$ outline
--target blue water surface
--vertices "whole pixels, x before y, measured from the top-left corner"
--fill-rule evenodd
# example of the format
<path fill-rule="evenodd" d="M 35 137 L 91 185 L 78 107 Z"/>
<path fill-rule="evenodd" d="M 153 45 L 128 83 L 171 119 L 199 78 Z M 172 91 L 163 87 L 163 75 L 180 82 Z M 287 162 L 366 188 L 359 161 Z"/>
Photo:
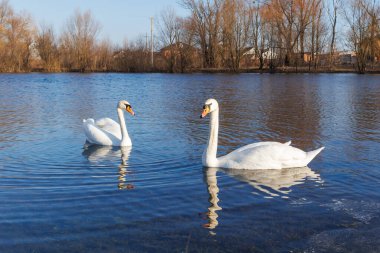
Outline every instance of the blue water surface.
<path fill-rule="evenodd" d="M 1 74 L 0 82 L 0 252 L 380 252 L 380 76 L 348 74 L 238 74 L 191 74 L 179 75 L 157 74 Z M 305 168 L 255 171 L 202 168 L 201 157 L 208 135 L 208 119 L 199 118 L 205 100 L 212 97 L 219 101 L 220 111 L 219 156 L 246 144 L 262 141 L 291 141 L 293 145 L 306 151 L 325 146 L 324 150 Z M 116 105 L 120 99 L 127 99 L 132 105 L 137 117 L 126 116 L 127 125 L 133 144 L 132 148 L 85 146 L 85 138 L 82 128 L 82 119 L 108 117 L 117 120 Z"/>

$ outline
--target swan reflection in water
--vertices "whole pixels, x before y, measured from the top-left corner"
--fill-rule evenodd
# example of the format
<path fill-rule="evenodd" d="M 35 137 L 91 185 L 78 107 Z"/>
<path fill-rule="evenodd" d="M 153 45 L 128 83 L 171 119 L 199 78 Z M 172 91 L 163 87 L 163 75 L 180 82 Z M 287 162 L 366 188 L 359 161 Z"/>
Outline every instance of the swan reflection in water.
<path fill-rule="evenodd" d="M 133 148 L 129 146 L 121 147 L 105 146 L 95 145 L 85 145 L 84 150 L 82 154 L 92 163 L 97 163 L 95 164 L 102 163 L 108 160 L 115 161 L 119 160 L 121 162 L 118 166 L 118 173 L 119 171 L 118 180 L 118 189 L 122 190 L 123 189 L 134 189 L 134 185 L 130 183 L 126 183 L 127 179 L 125 178 L 132 172 L 128 168 L 128 160 L 132 149 Z"/>
<path fill-rule="evenodd" d="M 252 193 L 260 195 L 261 193 L 267 198 L 279 197 L 288 198 L 285 196 L 291 192 L 291 187 L 296 185 L 303 184 L 307 179 L 312 180 L 318 183 L 323 183 L 319 174 L 313 171 L 308 167 L 302 167 L 300 168 L 291 168 L 276 170 L 237 170 L 231 169 L 209 168 L 205 168 L 204 173 L 208 189 L 210 206 L 207 213 L 208 223 L 204 224 L 205 227 L 211 230 L 218 226 L 218 216 L 217 212 L 223 209 L 218 204 L 219 200 L 218 196 L 219 192 L 217 181 L 217 172 L 220 171 L 240 181 L 245 182 L 252 186 L 256 190 Z"/>
<path fill-rule="evenodd" d="M 217 173 L 218 169 L 210 167 L 205 169 L 205 178 L 207 183 L 207 187 L 209 195 L 209 201 L 211 205 L 209 206 L 207 214 L 208 219 L 208 223 L 204 224 L 204 227 L 211 229 L 214 229 L 217 225 L 218 227 L 218 222 L 217 220 L 218 216 L 217 211 L 218 211 L 223 209 L 218 205 L 219 200 L 218 196 L 219 190 L 217 183 Z"/>

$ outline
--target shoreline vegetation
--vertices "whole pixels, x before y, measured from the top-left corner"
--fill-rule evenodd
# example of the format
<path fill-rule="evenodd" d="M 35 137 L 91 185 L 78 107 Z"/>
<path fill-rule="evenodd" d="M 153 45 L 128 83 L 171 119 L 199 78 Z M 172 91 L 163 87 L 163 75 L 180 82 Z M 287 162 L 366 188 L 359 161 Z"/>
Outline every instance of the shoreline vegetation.
<path fill-rule="evenodd" d="M 236 0 L 179 0 L 178 5 L 188 11 L 188 17 L 179 17 L 173 8 L 164 8 L 158 16 L 154 17 L 156 30 L 150 36 L 143 34 L 135 40 L 127 40 L 121 45 L 114 44 L 109 38 L 100 41 L 99 37 L 101 25 L 90 11 L 81 12 L 77 11 L 69 18 L 58 35 L 50 25 L 36 25 L 32 17 L 24 12 L 16 14 L 8 0 L 0 0 L 0 73 L 44 72 L 48 73 L 67 72 L 172 73 L 358 73 L 380 73 L 380 0 L 261 0 L 256 1 Z"/>
<path fill-rule="evenodd" d="M 314 74 L 340 74 L 347 73 L 364 74 L 364 73 L 360 73 L 354 68 L 343 68 L 326 69 L 321 68 L 309 70 L 307 67 L 279 67 L 274 70 L 268 69 L 269 68 L 264 69 L 254 68 L 240 69 L 236 71 L 230 70 L 232 69 L 210 68 L 195 69 L 185 72 L 172 72 L 172 74 L 181 74 L 204 73 L 212 74 L 223 73 L 237 74 L 242 73 L 255 73 L 262 74 L 267 73 L 274 74 L 278 73 L 279 74 L 303 74 L 307 73 Z M 48 72 L 43 69 L 32 69 L 27 72 L 6 72 L 7 73 L 169 73 L 171 72 L 153 70 L 149 71 L 141 72 L 135 72 L 113 71 L 108 70 L 100 71 L 82 71 L 78 70 L 62 71 L 52 71 Z M 376 68 L 368 68 L 365 73 L 367 74 L 380 74 L 380 67 Z M 6 74 L 4 72 L 1 73 Z"/>

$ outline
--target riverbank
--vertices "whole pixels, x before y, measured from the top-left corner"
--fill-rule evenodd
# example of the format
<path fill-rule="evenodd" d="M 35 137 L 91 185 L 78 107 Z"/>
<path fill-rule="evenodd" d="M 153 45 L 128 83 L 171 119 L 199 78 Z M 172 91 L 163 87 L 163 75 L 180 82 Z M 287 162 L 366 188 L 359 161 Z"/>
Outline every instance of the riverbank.
<path fill-rule="evenodd" d="M 359 73 L 357 69 L 351 68 L 344 68 L 344 67 L 329 69 L 327 68 L 309 69 L 309 67 L 277 67 L 275 70 L 267 68 L 262 69 L 256 68 L 251 68 L 241 69 L 237 71 L 234 71 L 230 69 L 207 68 L 202 69 L 194 72 L 209 73 L 273 73 L 271 74 L 280 73 L 327 73 L 331 74 L 348 73 Z M 363 74 L 380 74 L 380 66 L 375 68 L 370 68 Z"/>
<path fill-rule="evenodd" d="M 311 68 L 307 67 L 278 67 L 274 69 L 264 68 L 265 69 L 253 68 L 244 68 L 237 70 L 226 68 L 209 68 L 191 69 L 184 72 L 183 73 L 220 73 L 229 73 L 233 74 L 246 73 L 269 73 L 273 74 L 278 73 L 287 73 L 291 74 L 296 73 L 322 73 L 335 74 L 346 73 L 369 74 L 380 74 L 380 66 L 368 68 L 364 73 L 359 73 L 357 69 L 346 67 L 335 67 L 331 69 L 327 68 L 320 67 L 316 69 Z M 66 71 L 68 70 L 54 71 L 47 71 L 41 68 L 34 68 L 29 71 L 11 72 L 0 72 L 0 73 L 168 73 L 168 72 L 157 70 L 139 72 L 131 71 L 115 71 L 109 70 L 105 71 L 97 70 L 90 71 L 88 70 L 84 71 L 76 70 Z M 182 74 L 179 72 L 174 72 L 177 74 Z"/>

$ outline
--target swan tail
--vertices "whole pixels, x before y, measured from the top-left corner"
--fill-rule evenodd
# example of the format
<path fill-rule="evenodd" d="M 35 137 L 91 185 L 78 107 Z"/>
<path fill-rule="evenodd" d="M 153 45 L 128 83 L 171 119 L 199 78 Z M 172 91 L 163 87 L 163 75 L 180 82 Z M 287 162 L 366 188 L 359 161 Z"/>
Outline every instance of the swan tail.
<path fill-rule="evenodd" d="M 91 128 L 94 123 L 94 120 L 91 118 L 87 119 L 83 119 L 83 121 L 82 126 L 86 136 L 86 141 L 90 143 L 95 143 L 92 137 L 91 131 L 90 127 Z"/>
<path fill-rule="evenodd" d="M 95 124 L 95 123 L 94 119 L 90 118 L 89 119 L 85 120 L 87 119 L 83 119 L 83 122 L 82 120 L 83 124 L 94 124 Z"/>
<path fill-rule="evenodd" d="M 291 141 L 287 141 L 289 142 L 284 143 L 285 145 L 290 146 L 291 145 Z"/>
<path fill-rule="evenodd" d="M 316 150 L 310 151 L 305 154 L 307 154 L 306 157 L 306 162 L 305 166 L 307 166 L 321 151 L 325 148 L 323 147 L 317 149 Z"/>

